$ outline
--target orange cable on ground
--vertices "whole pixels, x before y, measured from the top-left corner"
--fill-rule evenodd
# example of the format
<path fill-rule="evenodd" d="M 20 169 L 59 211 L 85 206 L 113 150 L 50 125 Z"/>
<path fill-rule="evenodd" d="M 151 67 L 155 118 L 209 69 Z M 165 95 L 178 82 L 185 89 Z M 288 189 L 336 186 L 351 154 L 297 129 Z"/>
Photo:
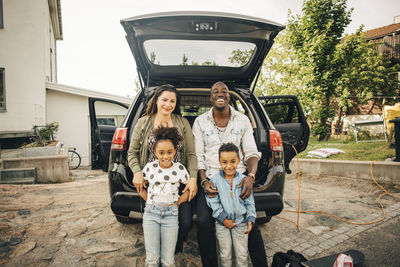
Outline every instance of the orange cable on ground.
<path fill-rule="evenodd" d="M 379 184 L 376 180 L 373 174 L 373 162 L 371 162 L 370 169 L 371 176 L 376 185 L 382 190 L 385 192 L 381 194 L 380 194 L 376 201 L 379 205 L 382 211 L 383 215 L 381 218 L 370 222 L 353 222 L 349 220 L 345 219 L 344 219 L 333 214 L 322 210 L 318 210 L 314 211 L 312 210 L 306 211 L 302 211 L 300 208 L 300 199 L 301 201 L 300 194 L 300 174 L 299 159 L 298 154 L 296 149 L 292 144 L 292 146 L 296 153 L 298 169 L 297 173 L 298 183 L 298 207 L 297 211 L 291 210 L 284 210 L 282 211 L 289 212 L 296 212 L 297 214 L 297 223 L 289 219 L 279 216 L 275 216 L 277 217 L 295 224 L 299 232 L 300 230 L 299 221 L 299 217 L 300 213 L 319 213 L 326 214 L 336 219 L 350 224 L 361 225 L 366 225 L 380 222 L 386 218 L 386 214 L 383 206 L 380 200 L 385 195 L 389 195 L 393 197 L 395 197 Z"/>
<path fill-rule="evenodd" d="M 300 186 L 300 167 L 298 153 L 295 147 L 292 144 L 292 146 L 296 153 L 297 157 L 297 164 L 298 172 L 297 170 L 298 187 L 298 205 L 297 218 L 297 222 L 296 227 L 297 225 L 297 230 L 300 231 L 299 221 L 300 215 L 301 203 Z"/>

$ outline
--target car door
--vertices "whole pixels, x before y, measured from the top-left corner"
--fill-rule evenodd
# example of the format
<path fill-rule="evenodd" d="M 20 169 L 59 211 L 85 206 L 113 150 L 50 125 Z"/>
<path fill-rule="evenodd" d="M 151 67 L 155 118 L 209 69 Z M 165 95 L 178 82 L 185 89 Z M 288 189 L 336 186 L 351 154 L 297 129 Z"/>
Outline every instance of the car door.
<path fill-rule="evenodd" d="M 299 153 L 305 150 L 308 143 L 310 132 L 309 127 L 301 106 L 297 97 L 293 95 L 283 95 L 279 96 L 266 96 L 258 97 L 268 116 L 276 128 L 281 134 L 284 147 L 284 159 L 286 172 L 291 173 L 289 166 L 291 160 L 296 156 L 296 152 Z M 296 151 L 293 148 L 294 145 Z"/>
<path fill-rule="evenodd" d="M 92 169 L 100 169 L 107 170 L 112 140 L 116 128 L 121 124 L 124 119 L 128 109 L 128 106 L 119 102 L 107 99 L 93 98 L 89 98 L 89 110 L 91 129 L 91 163 Z"/>

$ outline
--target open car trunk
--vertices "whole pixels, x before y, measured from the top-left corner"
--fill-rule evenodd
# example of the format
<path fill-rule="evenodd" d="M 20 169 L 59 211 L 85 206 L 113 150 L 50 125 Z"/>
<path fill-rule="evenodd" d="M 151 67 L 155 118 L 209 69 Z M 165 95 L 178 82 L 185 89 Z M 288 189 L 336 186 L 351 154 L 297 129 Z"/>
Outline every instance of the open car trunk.
<path fill-rule="evenodd" d="M 274 38 L 285 26 L 271 21 L 242 15 L 217 12 L 184 12 L 168 12 L 139 16 L 120 20 L 126 32 L 126 37 L 135 60 L 143 89 L 168 83 L 175 85 L 176 87 L 201 86 L 209 87 L 213 81 L 221 80 L 235 87 L 249 88 L 264 59 L 273 43 Z M 235 56 L 245 54 L 244 60 L 235 60 Z"/>

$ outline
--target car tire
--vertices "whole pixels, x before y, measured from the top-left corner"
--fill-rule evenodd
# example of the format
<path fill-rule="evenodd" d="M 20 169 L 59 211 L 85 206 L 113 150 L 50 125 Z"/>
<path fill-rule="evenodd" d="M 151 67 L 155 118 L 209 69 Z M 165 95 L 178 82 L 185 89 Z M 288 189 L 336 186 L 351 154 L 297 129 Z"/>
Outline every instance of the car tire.
<path fill-rule="evenodd" d="M 115 216 L 118 222 L 122 223 L 123 224 L 128 224 L 141 223 L 142 221 L 141 219 L 137 219 L 124 216 L 116 215 Z"/>

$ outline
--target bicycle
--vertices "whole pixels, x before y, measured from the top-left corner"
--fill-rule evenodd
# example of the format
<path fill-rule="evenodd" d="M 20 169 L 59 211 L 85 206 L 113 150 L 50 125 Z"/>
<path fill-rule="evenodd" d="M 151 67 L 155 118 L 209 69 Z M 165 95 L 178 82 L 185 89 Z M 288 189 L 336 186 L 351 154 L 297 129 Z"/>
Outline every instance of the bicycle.
<path fill-rule="evenodd" d="M 68 149 L 68 153 L 69 169 L 76 169 L 80 166 L 81 162 L 81 158 L 79 154 L 76 152 L 76 148 L 74 147 L 69 147 Z"/>

